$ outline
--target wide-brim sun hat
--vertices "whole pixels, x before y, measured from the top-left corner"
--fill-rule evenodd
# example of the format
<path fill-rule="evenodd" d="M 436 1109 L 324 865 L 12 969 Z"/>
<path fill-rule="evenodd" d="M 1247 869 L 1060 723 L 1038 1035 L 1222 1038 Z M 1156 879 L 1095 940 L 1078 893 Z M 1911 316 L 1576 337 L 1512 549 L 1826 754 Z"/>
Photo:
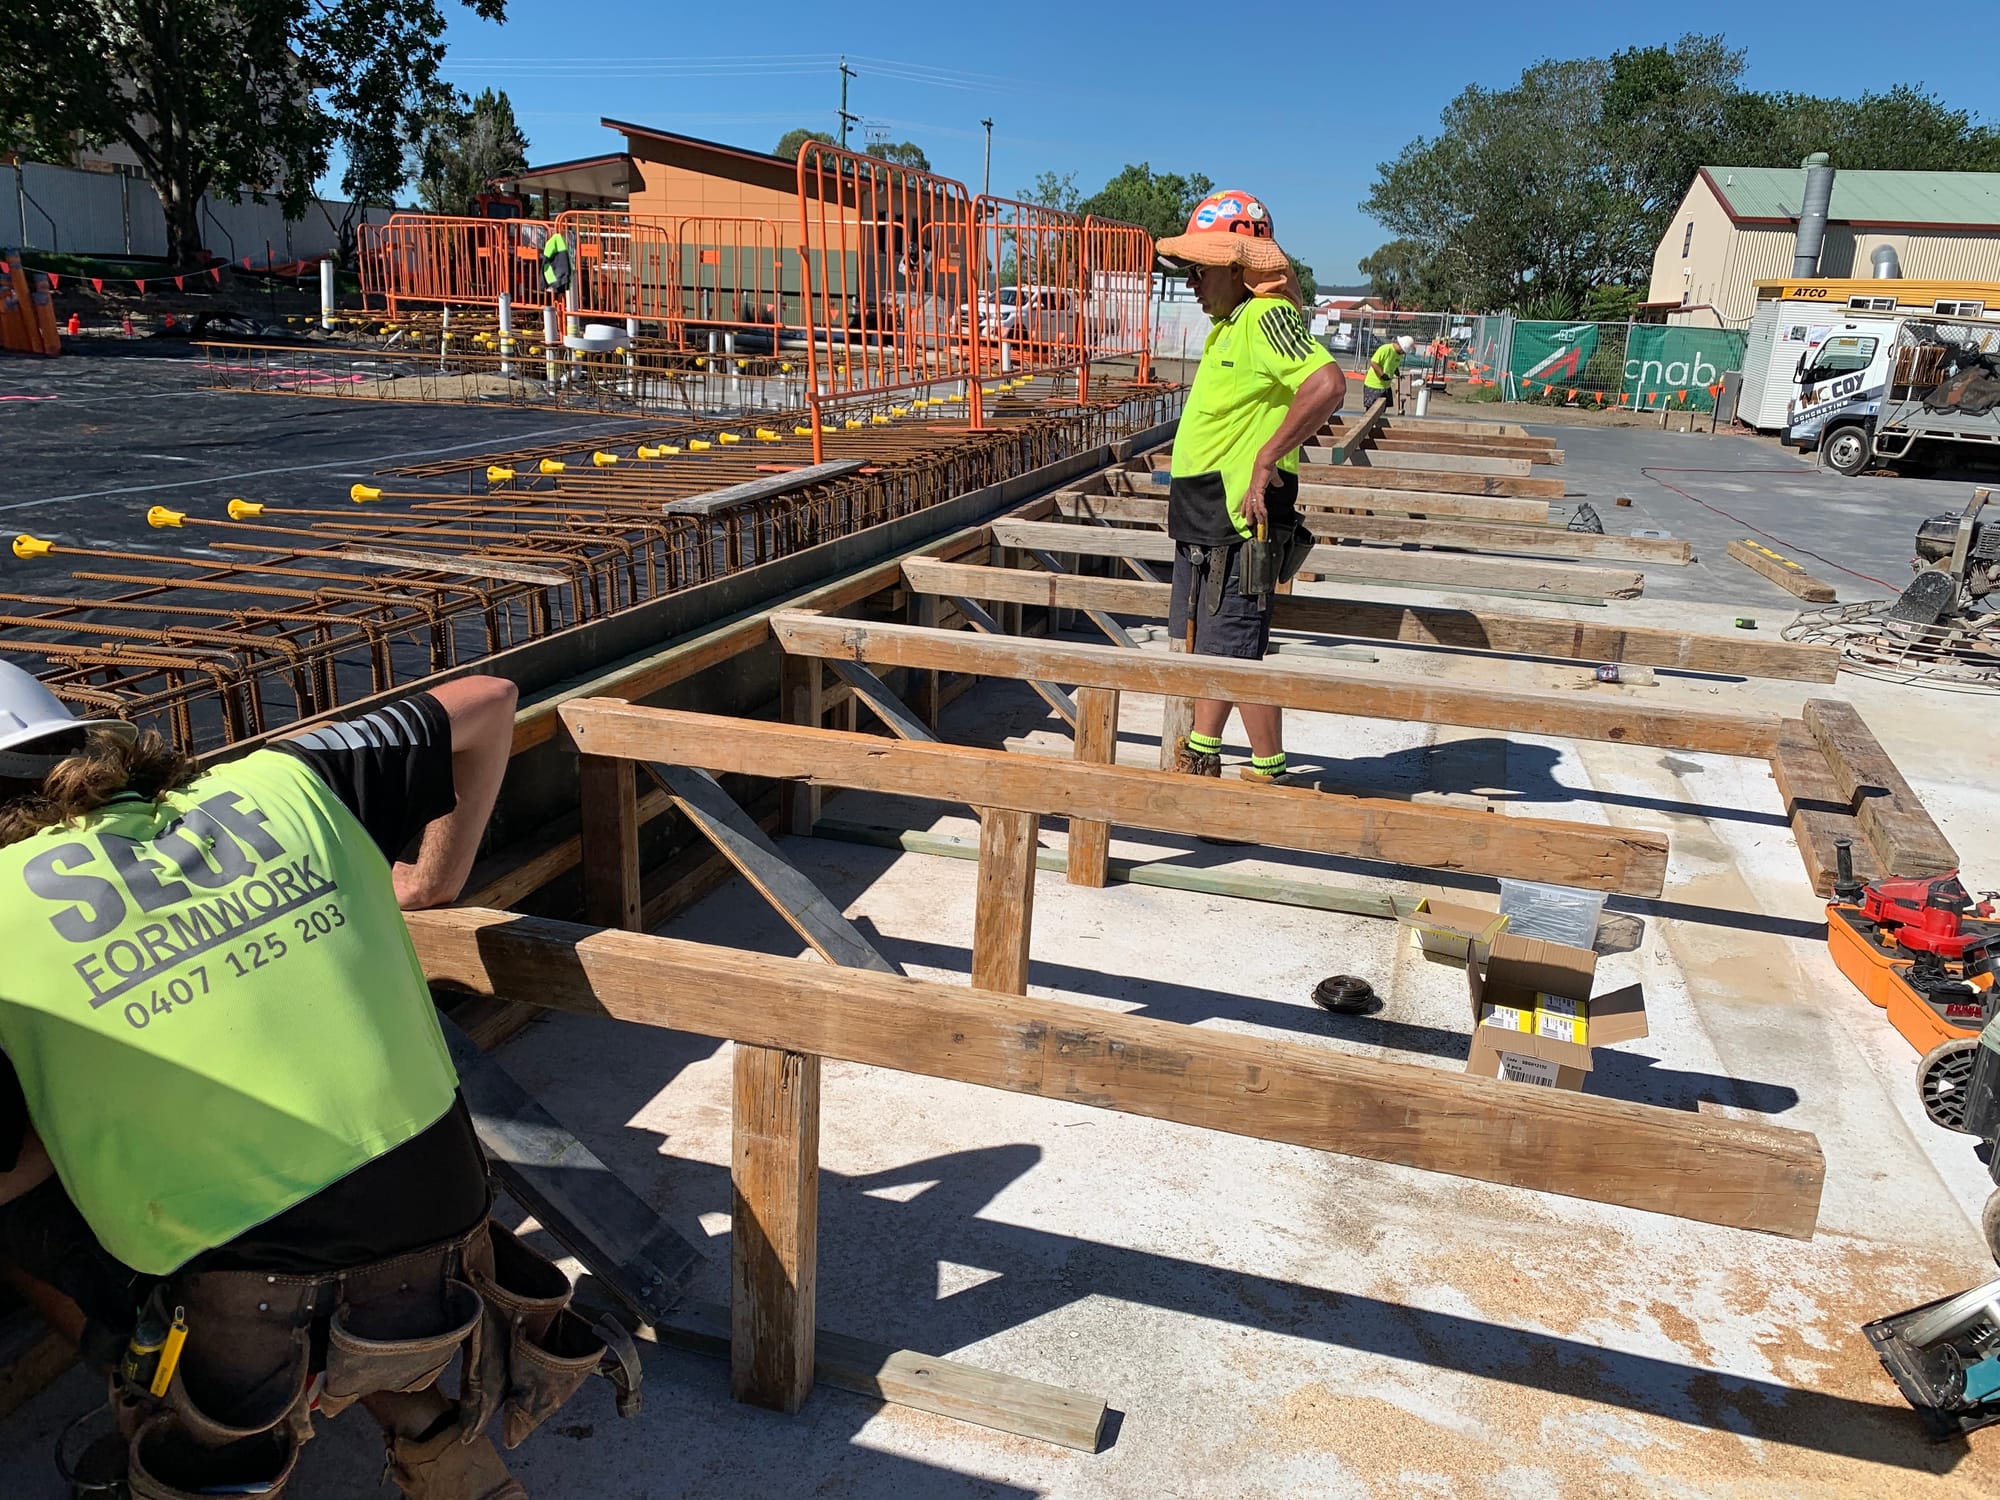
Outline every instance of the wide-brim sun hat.
<path fill-rule="evenodd" d="M 1289 269 L 1289 260 L 1275 240 L 1274 221 L 1261 201 L 1246 193 L 1230 190 L 1213 193 L 1194 208 L 1185 232 L 1156 242 L 1157 254 L 1170 259 L 1201 266 L 1239 266 L 1251 272 L 1281 272 Z"/>
<path fill-rule="evenodd" d="M 37 749 L 37 743 L 57 735 L 82 730 L 106 730 L 129 745 L 137 739 L 138 727 L 117 718 L 79 720 L 38 678 L 12 663 L 0 661 L 0 776 L 37 781 L 74 752 L 51 753 Z"/>

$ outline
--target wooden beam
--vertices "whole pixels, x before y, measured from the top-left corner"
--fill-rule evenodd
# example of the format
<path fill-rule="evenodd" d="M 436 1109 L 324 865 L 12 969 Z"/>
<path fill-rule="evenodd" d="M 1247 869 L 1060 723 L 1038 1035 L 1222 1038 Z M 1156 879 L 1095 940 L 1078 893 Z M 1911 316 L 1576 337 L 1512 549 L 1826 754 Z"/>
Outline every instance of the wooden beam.
<path fill-rule="evenodd" d="M 830 964 L 894 973 L 894 968 L 814 884 L 796 870 L 763 831 L 706 771 L 684 766 L 645 762 L 645 771 L 667 791 L 676 806 L 808 945 Z"/>
<path fill-rule="evenodd" d="M 1307 460 L 1300 465 L 1301 486 L 1329 485 L 1413 491 L 1442 495 L 1559 499 L 1566 492 L 1564 479 L 1552 478 L 1423 470 L 1405 467 L 1360 468 L 1323 464 Z"/>
<path fill-rule="evenodd" d="M 1342 462 L 1340 455 L 1346 454 L 1346 464 L 1385 471 L 1398 475 L 1410 473 L 1464 475 L 1526 479 L 1532 474 L 1532 465 L 1527 459 L 1384 451 L 1365 444 L 1361 449 L 1304 447 L 1301 451 L 1302 464 L 1336 465 Z"/>
<path fill-rule="evenodd" d="M 1741 539 L 1728 542 L 1727 552 L 1730 557 L 1802 600 L 1813 603 L 1830 603 L 1836 600 L 1837 594 L 1834 587 L 1808 572 L 1801 564 L 1750 539 Z"/>
<path fill-rule="evenodd" d="M 860 460 L 839 460 L 810 465 L 782 474 L 768 476 L 727 486 L 701 494 L 668 502 L 660 506 L 661 512 L 671 515 L 711 516 L 724 509 L 779 497 L 813 485 L 832 481 L 857 472 L 867 466 Z"/>
<path fill-rule="evenodd" d="M 838 660 L 829 663 L 833 671 L 845 682 L 860 701 L 865 702 L 883 724 L 900 740 L 936 741 L 937 737 L 927 725 L 907 708 L 899 697 L 873 672 L 851 660 Z M 935 681 L 937 673 L 924 674 Z"/>
<path fill-rule="evenodd" d="M 1374 435 L 1369 444 L 1369 453 L 1404 453 L 1467 457 L 1493 457 L 1518 460 L 1534 464 L 1561 465 L 1564 460 L 1563 451 L 1550 445 L 1544 445 L 1481 439 L 1456 439 L 1448 436 L 1422 437 L 1385 433 Z"/>
<path fill-rule="evenodd" d="M 997 620 L 972 599 L 955 597 L 952 601 L 976 633 L 1004 639 L 1016 639 L 1017 635 L 1004 629 Z M 1048 681 L 1036 679 L 1028 681 L 1028 686 L 1046 701 L 1074 731 L 1077 723 L 1077 710 L 1073 699 L 1060 687 Z"/>
<path fill-rule="evenodd" d="M 1658 896 L 1663 889 L 1668 844 L 1659 834 L 1316 792 L 1307 788 L 1259 786 L 1114 766 L 1075 765 L 980 749 L 888 741 L 881 738 L 628 705 L 612 699 L 566 704 L 565 725 L 586 752 L 680 763 L 733 772 L 1048 815 L 1092 818 L 1138 828 L 1198 835 L 1221 834 L 1263 844 L 1407 865 L 1518 877 L 1642 896 Z"/>
<path fill-rule="evenodd" d="M 1451 419 L 1427 416 L 1420 419 L 1412 417 L 1386 419 L 1380 430 L 1387 433 L 1435 433 L 1465 436 L 1500 438 L 1554 444 L 1553 437 L 1535 436 L 1520 424 Z M 1347 413 L 1339 413 L 1322 427 L 1321 436 L 1335 438 L 1350 425 Z"/>
<path fill-rule="evenodd" d="M 639 821 L 634 768 L 625 761 L 585 755 L 580 758 L 580 795 L 582 822 L 580 841 L 586 918 L 595 925 L 635 930 L 641 925 L 642 895 L 638 839 Z"/>
<path fill-rule="evenodd" d="M 1387 418 L 1390 401 L 1381 401 L 1370 408 L 1363 416 L 1344 431 L 1341 441 L 1331 450 L 1333 456 L 1322 460 L 1336 464 L 1362 462 L 1360 455 L 1374 434 Z"/>
<path fill-rule="evenodd" d="M 1510 555 L 1616 559 L 1677 566 L 1691 562 L 1692 545 L 1684 539 L 1628 537 L 1569 531 L 1551 526 L 1526 526 L 1455 519 L 1434 520 L 1363 515 L 1337 510 L 1302 509 L 1301 517 L 1322 543 L 1351 540 L 1374 544 L 1452 548 Z M 1062 493 L 1057 496 L 1060 512 L 1071 519 L 1165 526 L 1168 502 L 1151 497 Z"/>
<path fill-rule="evenodd" d="M 1841 700 L 1815 699 L 1803 704 L 1802 720 L 1826 759 L 1838 794 L 1851 806 L 1886 875 L 1911 877 L 1943 874 L 1959 868 L 1958 855 L 1853 705 Z"/>
<path fill-rule="evenodd" d="M 1057 640 L 996 639 L 957 632 L 858 622 L 813 614 L 780 613 L 772 617 L 772 630 L 786 652 L 854 660 L 880 667 L 930 667 L 1000 677 L 1052 676 L 1081 685 L 1153 694 L 1197 696 L 1401 722 L 1442 723 L 1561 738 L 1586 739 L 1767 759 L 1778 746 L 1778 715 L 1647 704 L 1627 698 L 1602 699 L 1575 693 L 1501 689 L 1431 678 L 1397 678 L 1315 664 L 1297 665 L 1209 656 L 1188 657 Z"/>
<path fill-rule="evenodd" d="M 1374 513 L 1479 519 L 1541 525 L 1549 520 L 1547 498 L 1453 494 L 1429 489 L 1376 485 L 1363 477 L 1364 471 L 1332 470 L 1320 465 L 1313 475 L 1304 476 L 1298 499 L 1302 510 L 1334 507 Z M 1169 485 L 1146 474 L 1115 472 L 1110 476 L 1111 492 L 1163 497 L 1169 493 Z"/>
<path fill-rule="evenodd" d="M 1460 1176 L 1795 1237 L 1812 1234 L 1822 1186 L 1823 1158 L 1811 1134 L 1577 1093 L 1504 1083 L 1435 1068 L 1350 1055 L 1319 1045 L 1234 1034 L 1037 998 L 1032 999 L 643 935 L 589 929 L 507 913 L 459 908 L 405 913 L 418 956 L 431 979 L 480 993 L 510 995 L 542 1005 L 1034 1095 Z M 1283 789 L 1248 788 L 1252 796 L 1273 797 Z"/>
<path fill-rule="evenodd" d="M 1836 839 L 1850 840 L 1855 874 L 1860 880 L 1873 880 L 1882 873 L 1871 846 L 1851 811 L 1851 799 L 1841 794 L 1826 757 L 1802 720 L 1786 719 L 1781 722 L 1779 748 L 1771 759 L 1772 772 L 1812 887 L 1821 897 L 1830 896 L 1837 869 Z"/>
<path fill-rule="evenodd" d="M 786 1412 L 797 1412 L 811 1391 L 815 1364 L 820 1055 L 803 1049 L 738 1043 L 733 1060 L 731 1302 L 731 1393 L 737 1400 Z"/>
<path fill-rule="evenodd" d="M 1841 660 L 1836 647 L 1693 633 L 1646 627 L 1611 626 L 1438 607 L 1382 603 L 1294 593 L 1273 602 L 1276 629 L 1451 649 L 1495 652 L 1587 662 L 1618 662 L 1698 672 L 1832 683 Z M 1170 586 L 1129 580 L 1057 576 L 913 558 L 904 568 L 911 587 L 928 593 L 1014 598 L 1026 603 L 1100 609 L 1120 614 L 1166 619 Z"/>
<path fill-rule="evenodd" d="M 959 1361 L 900 1349 L 823 1329 L 816 1333 L 815 1379 L 818 1383 L 881 1401 L 1091 1453 L 1099 1448 L 1108 1408 L 1104 1400 L 1077 1391 L 990 1371 Z M 703 1355 L 729 1357 L 732 1342 L 729 1310 L 714 1304 L 685 1300 L 665 1322 L 642 1329 L 638 1336 Z"/>
<path fill-rule="evenodd" d="M 788 655 L 781 659 L 779 713 L 784 722 L 817 729 L 823 723 L 822 671 L 818 662 L 801 662 Z M 820 812 L 822 797 L 819 788 L 803 782 L 783 789 L 781 827 L 784 833 L 795 836 L 809 836 Z"/>
<path fill-rule="evenodd" d="M 1120 695 L 1116 690 L 1083 685 L 1078 691 L 1079 721 L 1074 744 L 1075 760 L 1090 764 L 1114 764 L 1116 759 L 1117 729 Z M 1103 887 L 1106 883 L 1109 846 L 1109 825 L 1101 820 L 1074 819 L 1069 823 L 1067 883 L 1089 887 Z"/>
<path fill-rule="evenodd" d="M 1570 563 L 1396 552 L 1379 549 L 1319 545 L 1312 548 L 1303 568 L 1326 576 L 1364 579 L 1415 588 L 1466 589 L 1483 588 L 1594 599 L 1638 597 L 1643 591 L 1643 573 Z M 1086 556 L 1133 557 L 1155 562 L 1172 562 L 1176 544 L 1164 534 L 1063 522 L 994 521 L 993 532 L 1015 546 Z"/>
<path fill-rule="evenodd" d="M 993 807 L 980 807 L 981 826 L 971 978 L 975 988 L 1025 995 L 1031 938 L 1038 817 L 1033 813 Z"/>

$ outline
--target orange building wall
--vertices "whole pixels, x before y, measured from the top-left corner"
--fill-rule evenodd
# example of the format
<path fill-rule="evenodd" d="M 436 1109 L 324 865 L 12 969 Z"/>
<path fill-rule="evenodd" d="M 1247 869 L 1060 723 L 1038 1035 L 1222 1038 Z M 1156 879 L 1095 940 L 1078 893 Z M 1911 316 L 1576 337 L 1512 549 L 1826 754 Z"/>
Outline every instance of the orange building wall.
<path fill-rule="evenodd" d="M 790 168 L 700 151 L 642 137 L 629 137 L 628 141 L 634 164 L 628 205 L 635 216 L 667 219 L 700 216 L 770 219 L 796 225 L 798 212 L 795 176 Z"/>

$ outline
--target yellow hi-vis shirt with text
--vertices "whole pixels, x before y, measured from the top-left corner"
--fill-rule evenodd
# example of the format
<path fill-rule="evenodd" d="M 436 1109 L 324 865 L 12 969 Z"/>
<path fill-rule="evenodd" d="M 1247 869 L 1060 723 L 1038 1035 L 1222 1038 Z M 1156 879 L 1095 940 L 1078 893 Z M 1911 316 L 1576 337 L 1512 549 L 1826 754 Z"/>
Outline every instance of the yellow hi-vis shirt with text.
<path fill-rule="evenodd" d="M 428 1128 L 452 1105 L 457 1079 L 380 850 L 332 791 L 295 757 L 267 750 L 215 768 L 157 802 L 121 797 L 76 824 L 52 826 L 0 852 L 0 1045 L 17 1069 L 31 1118 L 71 1198 L 105 1249 L 139 1272 L 161 1276 L 288 1209 Z"/>
<path fill-rule="evenodd" d="M 1212 326 L 1174 439 L 1170 509 L 1188 512 L 1169 528 L 1177 540 L 1197 542 L 1252 535 L 1241 505 L 1257 455 L 1281 428 L 1300 385 L 1317 370 L 1333 362 L 1327 350 L 1312 337 L 1297 307 L 1282 298 L 1251 298 Z M 1278 459 L 1277 469 L 1295 475 L 1299 467 L 1296 449 Z M 1215 513 L 1197 518 L 1194 511 Z"/>

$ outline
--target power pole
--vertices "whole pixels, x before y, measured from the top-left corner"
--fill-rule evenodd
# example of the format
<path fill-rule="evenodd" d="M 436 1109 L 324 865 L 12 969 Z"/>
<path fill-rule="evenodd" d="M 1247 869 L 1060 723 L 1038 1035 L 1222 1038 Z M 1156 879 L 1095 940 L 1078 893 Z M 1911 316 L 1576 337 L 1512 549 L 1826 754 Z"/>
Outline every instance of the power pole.
<path fill-rule="evenodd" d="M 990 196 L 990 172 L 993 120 L 988 116 L 981 121 L 985 131 L 985 143 L 984 164 L 982 180 L 982 196 Z"/>
<path fill-rule="evenodd" d="M 858 77 L 858 73 L 847 66 L 844 55 L 840 59 L 839 70 L 841 77 L 841 101 L 839 115 L 841 126 L 840 146 L 844 149 L 848 146 L 849 125 L 858 121 L 859 117 L 848 112 L 848 84 L 850 79 Z"/>

